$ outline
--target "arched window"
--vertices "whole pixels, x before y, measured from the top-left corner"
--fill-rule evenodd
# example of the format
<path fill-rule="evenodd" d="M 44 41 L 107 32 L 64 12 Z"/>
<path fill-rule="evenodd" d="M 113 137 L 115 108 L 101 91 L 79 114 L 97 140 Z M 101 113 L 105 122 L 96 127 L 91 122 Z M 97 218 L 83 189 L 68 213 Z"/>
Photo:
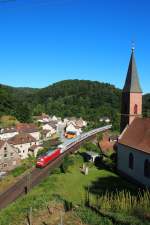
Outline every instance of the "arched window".
<path fill-rule="evenodd" d="M 144 176 L 150 178 L 150 162 L 147 158 L 144 163 Z"/>
<path fill-rule="evenodd" d="M 132 153 L 130 153 L 129 156 L 129 168 L 133 170 L 134 164 L 134 158 Z"/>
<path fill-rule="evenodd" d="M 138 110 L 138 105 L 136 103 L 134 106 L 134 114 L 137 114 Z"/>

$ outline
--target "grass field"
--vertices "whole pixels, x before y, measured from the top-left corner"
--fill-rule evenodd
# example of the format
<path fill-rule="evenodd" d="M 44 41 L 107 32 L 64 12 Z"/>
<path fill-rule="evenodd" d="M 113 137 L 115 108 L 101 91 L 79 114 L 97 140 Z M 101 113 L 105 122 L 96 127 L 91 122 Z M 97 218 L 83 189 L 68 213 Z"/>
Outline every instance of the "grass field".
<path fill-rule="evenodd" d="M 79 155 L 73 157 L 73 165 L 69 169 L 67 173 L 53 174 L 47 178 L 38 186 L 33 189 L 29 194 L 22 198 L 17 200 L 16 202 L 12 204 L 8 207 L 0 212 L 0 225 L 20 225 L 24 224 L 26 215 L 29 208 L 32 206 L 33 211 L 33 215 L 37 217 L 40 212 L 48 205 L 49 205 L 52 200 L 63 199 L 73 203 L 74 204 L 82 204 L 84 202 L 87 190 L 91 190 L 93 193 L 96 191 L 100 193 L 107 191 L 105 190 L 112 191 L 117 189 L 120 190 L 126 189 L 132 191 L 135 187 L 124 180 L 115 174 L 107 170 L 103 169 L 98 169 L 94 166 L 90 165 L 89 168 L 89 174 L 85 175 L 81 173 L 80 168 L 83 163 L 83 158 Z"/>

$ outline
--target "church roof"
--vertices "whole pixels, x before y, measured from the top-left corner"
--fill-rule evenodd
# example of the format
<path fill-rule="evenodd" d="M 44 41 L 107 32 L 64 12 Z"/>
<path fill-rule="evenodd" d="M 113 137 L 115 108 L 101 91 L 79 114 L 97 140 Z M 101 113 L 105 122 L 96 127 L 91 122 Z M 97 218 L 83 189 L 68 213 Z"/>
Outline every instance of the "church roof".
<path fill-rule="evenodd" d="M 144 152 L 150 154 L 150 118 L 138 118 L 138 117 L 133 120 L 133 121 L 129 126 L 124 132 L 118 142 L 121 144 L 125 145 L 130 147 Z"/>
<path fill-rule="evenodd" d="M 136 65 L 134 54 L 134 50 L 132 47 L 132 51 L 130 60 L 127 74 L 125 84 L 123 90 L 123 92 L 141 93 L 142 93 L 142 90 L 140 86 L 138 74 L 137 70 Z"/>

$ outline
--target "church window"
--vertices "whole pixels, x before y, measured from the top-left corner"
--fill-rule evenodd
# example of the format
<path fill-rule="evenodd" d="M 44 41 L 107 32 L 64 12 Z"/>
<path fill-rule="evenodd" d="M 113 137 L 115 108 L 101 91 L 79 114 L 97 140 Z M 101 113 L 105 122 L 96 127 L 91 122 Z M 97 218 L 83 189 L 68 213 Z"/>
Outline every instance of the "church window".
<path fill-rule="evenodd" d="M 150 178 L 150 162 L 147 158 L 144 163 L 144 176 Z"/>
<path fill-rule="evenodd" d="M 132 153 L 130 153 L 129 156 L 129 168 L 133 170 L 134 164 L 134 158 Z"/>
<path fill-rule="evenodd" d="M 137 114 L 138 109 L 138 105 L 136 103 L 134 106 L 134 114 Z"/>

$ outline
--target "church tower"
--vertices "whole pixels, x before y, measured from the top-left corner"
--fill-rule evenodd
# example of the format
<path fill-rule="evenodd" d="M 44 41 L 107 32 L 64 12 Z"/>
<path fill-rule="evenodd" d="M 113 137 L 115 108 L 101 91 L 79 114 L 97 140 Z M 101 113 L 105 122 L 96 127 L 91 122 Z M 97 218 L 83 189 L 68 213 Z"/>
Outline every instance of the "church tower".
<path fill-rule="evenodd" d="M 122 97 L 121 114 L 121 118 L 120 131 L 122 132 L 125 128 L 128 125 L 137 117 L 141 117 L 142 115 L 142 90 L 140 86 L 137 70 L 136 65 L 134 54 L 134 48 L 132 48 L 132 51 L 130 60 L 127 74 L 126 79 L 122 93 Z"/>

